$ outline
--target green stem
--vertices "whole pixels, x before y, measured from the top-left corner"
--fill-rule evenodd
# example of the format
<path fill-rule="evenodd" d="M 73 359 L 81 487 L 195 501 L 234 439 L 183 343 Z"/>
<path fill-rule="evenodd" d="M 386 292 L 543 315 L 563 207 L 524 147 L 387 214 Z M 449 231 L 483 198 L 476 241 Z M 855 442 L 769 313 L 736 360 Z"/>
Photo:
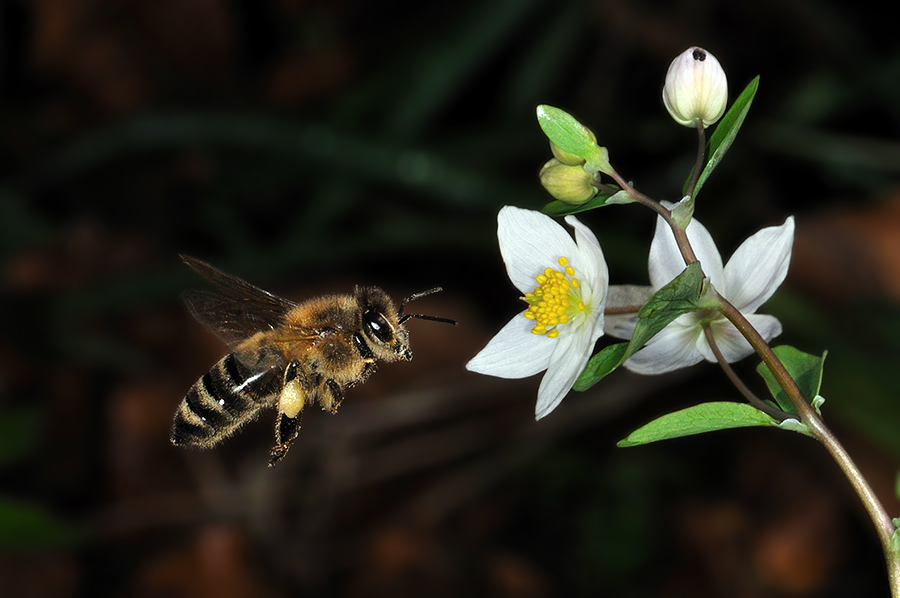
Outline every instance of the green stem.
<path fill-rule="evenodd" d="M 843 447 L 802 393 L 780 360 L 775 354 L 764 339 L 740 311 L 719 294 L 721 304 L 720 311 L 739 331 L 762 359 L 785 392 L 799 416 L 802 423 L 806 424 L 813 437 L 822 443 L 848 479 L 859 497 L 873 522 L 886 557 L 892 594 L 896 598 L 900 598 L 900 559 L 890 551 L 890 540 L 895 528 L 891 518 L 866 479 Z"/>
<path fill-rule="evenodd" d="M 716 341 L 709 323 L 704 323 L 702 326 L 705 336 L 719 364 L 729 379 L 750 404 L 774 419 L 781 421 L 788 419 L 790 415 L 764 402 L 751 391 L 734 371 L 721 352 Z"/>
<path fill-rule="evenodd" d="M 674 235 L 679 248 L 687 265 L 698 261 L 694 253 L 686 234 L 686 227 L 679 226 L 673 222 L 671 210 L 635 189 L 632 185 L 613 170 L 611 173 L 612 178 L 621 186 L 636 203 L 642 204 L 656 212 L 670 227 Z"/>
<path fill-rule="evenodd" d="M 822 444 L 836 462 L 855 490 L 874 524 L 885 555 L 891 590 L 893 598 L 900 598 L 900 556 L 890 549 L 890 541 L 895 529 L 890 516 L 852 459 L 803 394 L 780 360 L 765 340 L 740 311 L 717 292 L 720 305 L 719 310 L 740 332 L 766 365 L 786 394 L 795 410 L 814 438 Z M 614 172 L 614 178 L 629 194 L 635 201 L 651 208 L 669 224 L 687 266 L 698 261 L 686 233 L 686 227 L 679 226 L 672 221 L 670 210 L 636 190 L 626 181 Z"/>
<path fill-rule="evenodd" d="M 686 195 L 693 196 L 695 189 L 704 165 L 706 144 L 705 135 L 705 128 L 701 119 L 697 119 L 695 123 L 698 134 L 698 148 L 696 160 L 692 173 L 690 181 L 686 189 Z"/>
<path fill-rule="evenodd" d="M 618 306 L 614 307 L 607 305 L 604 309 L 604 315 L 616 315 L 637 314 L 642 306 L 638 305 Z"/>

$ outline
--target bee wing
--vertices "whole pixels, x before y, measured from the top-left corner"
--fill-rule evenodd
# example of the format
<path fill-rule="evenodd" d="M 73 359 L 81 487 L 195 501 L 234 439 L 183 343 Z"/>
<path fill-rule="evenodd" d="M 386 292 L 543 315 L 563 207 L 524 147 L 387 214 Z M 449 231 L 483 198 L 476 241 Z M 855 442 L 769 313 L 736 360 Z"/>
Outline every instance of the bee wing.
<path fill-rule="evenodd" d="M 183 298 L 191 314 L 202 324 L 230 346 L 234 346 L 258 332 L 270 330 L 281 325 L 287 312 L 296 306 L 295 303 L 268 292 L 220 270 L 198 259 L 182 255 L 183 261 L 196 272 L 209 281 L 214 287 L 215 291 L 189 291 L 184 294 Z"/>

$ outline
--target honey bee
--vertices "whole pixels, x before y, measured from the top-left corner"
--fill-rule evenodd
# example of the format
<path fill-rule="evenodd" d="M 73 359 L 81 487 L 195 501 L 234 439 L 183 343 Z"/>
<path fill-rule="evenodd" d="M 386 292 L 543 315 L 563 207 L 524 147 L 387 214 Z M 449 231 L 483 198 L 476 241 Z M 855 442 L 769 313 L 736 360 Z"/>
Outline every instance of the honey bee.
<path fill-rule="evenodd" d="M 366 380 L 376 369 L 376 361 L 412 360 L 408 332 L 403 323 L 412 318 L 455 324 L 454 320 L 421 314 L 403 314 L 409 302 L 442 290 L 438 287 L 406 297 L 397 308 L 389 296 L 379 287 L 356 286 L 352 294 L 329 295 L 311 299 L 298 304 L 267 292 L 195 258 L 182 256 L 183 262 L 214 285 L 215 291 L 190 291 L 183 296 L 188 309 L 197 320 L 232 348 L 232 352 L 218 362 L 191 387 L 175 413 L 170 441 L 177 446 L 210 448 L 233 433 L 267 407 L 276 406 L 275 444 L 270 453 L 269 466 L 273 466 L 284 457 L 299 432 L 302 412 L 306 406 L 318 402 L 324 410 L 335 413 L 343 400 L 345 390 Z"/>

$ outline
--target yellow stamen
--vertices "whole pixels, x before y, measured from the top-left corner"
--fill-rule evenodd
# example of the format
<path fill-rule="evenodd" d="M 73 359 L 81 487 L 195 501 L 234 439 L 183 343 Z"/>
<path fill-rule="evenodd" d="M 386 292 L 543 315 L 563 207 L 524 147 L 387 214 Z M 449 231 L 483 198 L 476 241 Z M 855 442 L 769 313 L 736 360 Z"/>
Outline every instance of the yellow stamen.
<path fill-rule="evenodd" d="M 564 268 L 562 272 L 549 267 L 535 278 L 538 284 L 533 293 L 526 293 L 523 298 L 529 306 L 523 315 L 528 319 L 535 322 L 532 333 L 541 335 L 545 334 L 549 338 L 556 338 L 559 334 L 558 326 L 570 322 L 573 316 L 587 309 L 581 297 L 579 280 L 574 277 L 575 271 L 573 267 L 568 265 L 568 259 L 563 256 L 558 259 L 558 264 Z"/>

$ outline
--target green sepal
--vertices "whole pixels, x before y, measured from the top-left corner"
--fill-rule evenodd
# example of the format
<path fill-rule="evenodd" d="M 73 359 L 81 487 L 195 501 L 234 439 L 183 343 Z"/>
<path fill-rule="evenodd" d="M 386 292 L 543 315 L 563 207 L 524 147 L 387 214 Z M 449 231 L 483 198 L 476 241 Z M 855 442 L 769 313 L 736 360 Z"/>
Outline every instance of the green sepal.
<path fill-rule="evenodd" d="M 894 518 L 892 521 L 895 529 L 890 538 L 888 548 L 888 558 L 893 559 L 900 559 L 900 518 Z"/>
<path fill-rule="evenodd" d="M 612 171 L 608 161 L 608 151 L 598 145 L 595 138 L 586 127 L 565 111 L 549 105 L 539 105 L 536 111 L 539 125 L 550 141 L 564 151 L 579 157 L 585 160 L 585 170 L 589 172 L 602 172 L 608 174 Z"/>
<path fill-rule="evenodd" d="M 705 182 L 722 159 L 732 144 L 747 115 L 758 88 L 759 76 L 756 76 L 748 85 L 738 97 L 723 117 L 717 126 L 709 141 L 706 154 L 707 161 L 697 181 L 692 196 L 696 197 Z M 683 189 L 682 195 L 688 195 L 690 176 Z"/>
<path fill-rule="evenodd" d="M 808 425 L 795 418 L 787 418 L 778 424 L 779 428 L 787 431 L 791 431 L 814 438 L 815 437 Z"/>
<path fill-rule="evenodd" d="M 694 198 L 686 195 L 682 200 L 676 203 L 671 210 L 671 218 L 673 225 L 685 230 L 690 223 L 693 215 L 695 203 Z"/>
<path fill-rule="evenodd" d="M 685 313 L 704 308 L 700 304 L 704 288 L 704 278 L 699 262 L 695 262 L 683 270 L 681 274 L 653 294 L 638 311 L 638 321 L 631 339 L 628 343 L 620 343 L 608 346 L 592 357 L 573 385 L 575 391 L 584 391 L 591 387 L 617 368 L 672 321 Z"/>
<path fill-rule="evenodd" d="M 688 436 L 718 430 L 744 427 L 777 425 L 778 422 L 763 412 L 748 404 L 728 402 L 711 402 L 694 406 L 662 416 L 634 431 L 626 438 L 616 444 L 620 447 L 630 447 L 662 440 Z"/>
<path fill-rule="evenodd" d="M 818 396 L 822 381 L 824 361 L 828 351 L 823 352 L 821 357 L 806 353 L 787 345 L 783 345 L 773 348 L 773 351 L 785 367 L 806 399 L 811 402 Z M 762 376 L 770 392 L 781 409 L 788 413 L 797 415 L 797 411 L 765 363 L 760 363 L 756 371 Z"/>

